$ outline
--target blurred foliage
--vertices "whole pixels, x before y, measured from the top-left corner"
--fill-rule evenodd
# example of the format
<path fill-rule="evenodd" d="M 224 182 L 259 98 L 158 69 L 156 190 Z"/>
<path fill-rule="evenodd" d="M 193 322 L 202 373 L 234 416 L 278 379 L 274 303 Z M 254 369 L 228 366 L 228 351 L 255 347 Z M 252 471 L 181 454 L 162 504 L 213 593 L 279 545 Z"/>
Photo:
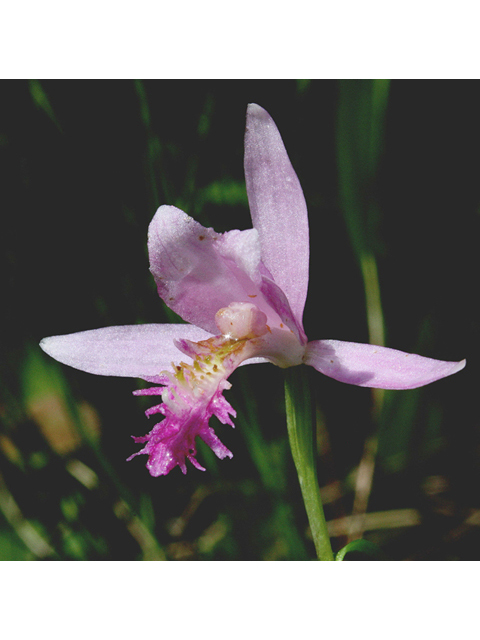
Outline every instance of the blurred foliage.
<path fill-rule="evenodd" d="M 4 560 L 307 560 L 315 556 L 286 434 L 282 372 L 269 364 L 242 368 L 233 374 L 229 400 L 238 412 L 235 431 L 217 423 L 217 433 L 234 454 L 232 461 L 218 461 L 206 446 L 198 452 L 208 471 L 174 471 L 165 478 L 151 479 L 142 456 L 127 464 L 125 460 L 136 448 L 129 435 L 141 435 L 152 427 L 141 413 L 149 404 L 131 394 L 140 381 L 91 376 L 50 361 L 37 346 L 41 337 L 103 326 L 145 322 L 171 322 L 179 319 L 160 302 L 147 266 L 146 231 L 155 210 L 162 203 L 175 204 L 217 231 L 250 226 L 243 174 L 243 130 L 247 102 L 258 102 L 274 117 L 304 189 L 309 209 L 311 238 L 310 285 L 304 321 L 308 336 L 365 342 L 375 336 L 389 346 L 447 360 L 468 359 L 465 371 L 422 389 L 379 395 L 314 374 L 309 376 L 316 396 L 318 475 L 335 552 L 343 547 L 356 531 L 392 559 L 478 559 L 480 538 L 480 427 L 476 402 L 480 329 L 475 284 L 479 271 L 480 83 L 451 81 L 40 81 L 1 83 L 0 120 L 1 293 L 0 424 L 0 558 Z M 368 461 L 372 479 L 361 510 L 358 505 L 357 469 Z"/>

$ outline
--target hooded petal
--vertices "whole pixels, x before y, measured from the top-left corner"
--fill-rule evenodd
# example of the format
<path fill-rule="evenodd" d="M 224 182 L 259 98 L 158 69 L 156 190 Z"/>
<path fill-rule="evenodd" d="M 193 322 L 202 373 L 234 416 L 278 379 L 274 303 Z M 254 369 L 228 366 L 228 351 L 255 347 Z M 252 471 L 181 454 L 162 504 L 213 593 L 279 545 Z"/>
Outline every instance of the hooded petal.
<path fill-rule="evenodd" d="M 164 205 L 159 208 L 149 227 L 148 244 L 151 271 L 155 279 L 159 294 L 166 304 L 185 320 L 214 334 L 218 331 L 214 320 L 216 312 L 234 302 L 254 302 L 274 323 L 280 320 L 265 299 L 260 289 L 262 281 L 261 272 L 266 272 L 260 261 L 260 247 L 257 230 L 252 229 L 243 231 L 235 230 L 222 234 L 216 233 L 213 229 L 204 227 L 179 209 Z"/>
<path fill-rule="evenodd" d="M 277 284 L 285 293 L 296 319 L 301 322 L 307 293 L 309 260 L 309 240 L 307 207 L 301 186 L 289 159 L 279 132 L 273 120 L 265 110 L 255 104 L 248 105 L 245 139 L 245 154 L 244 165 L 247 191 L 253 226 L 259 231 L 262 260 Z"/>
<path fill-rule="evenodd" d="M 283 323 L 295 334 L 301 345 L 307 345 L 307 338 L 304 331 L 301 317 L 298 319 L 292 311 L 288 301 L 283 291 L 269 278 L 263 276 L 261 289 L 265 298 L 278 315 Z"/>
<path fill-rule="evenodd" d="M 171 368 L 172 361 L 178 361 L 181 355 L 173 341 L 181 338 L 196 341 L 208 339 L 211 335 L 196 326 L 181 324 L 144 324 L 136 325 L 116 326 L 45 338 L 40 343 L 41 348 L 48 354 L 60 362 L 89 373 L 101 375 L 142 378 L 151 382 L 156 382 L 160 371 Z"/>
<path fill-rule="evenodd" d="M 464 368 L 466 361 L 454 362 L 441 361 L 403 352 L 398 350 L 367 344 L 329 340 L 311 341 L 307 347 L 305 363 L 312 366 L 320 372 L 339 381 L 359 386 L 389 389 L 411 389 L 425 385 L 447 376 L 454 374 Z"/>

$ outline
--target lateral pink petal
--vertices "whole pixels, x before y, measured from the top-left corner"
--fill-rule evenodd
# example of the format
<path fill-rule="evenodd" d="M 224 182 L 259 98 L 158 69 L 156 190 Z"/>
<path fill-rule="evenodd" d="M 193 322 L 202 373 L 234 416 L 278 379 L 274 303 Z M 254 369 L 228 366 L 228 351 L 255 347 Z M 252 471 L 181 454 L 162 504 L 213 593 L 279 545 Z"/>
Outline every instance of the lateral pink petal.
<path fill-rule="evenodd" d="M 149 226 L 148 245 L 151 271 L 155 279 L 160 296 L 168 306 L 184 319 L 214 334 L 218 333 L 215 321 L 215 314 L 221 308 L 227 307 L 231 302 L 255 302 L 260 308 L 267 305 L 267 315 L 271 312 L 260 291 L 260 247 L 257 230 L 251 229 L 243 231 L 235 230 L 222 234 L 216 233 L 213 229 L 204 227 L 179 209 L 165 205 L 159 208 Z"/>
<path fill-rule="evenodd" d="M 269 278 L 263 276 L 262 281 L 261 291 L 269 305 L 274 309 L 280 319 L 296 336 L 301 344 L 304 345 L 307 343 L 307 338 L 304 332 L 302 318 L 296 318 L 291 309 L 288 301 L 283 291 Z"/>
<path fill-rule="evenodd" d="M 339 381 L 359 386 L 389 389 L 411 389 L 425 385 L 455 373 L 464 368 L 466 361 L 454 362 L 436 360 L 397 350 L 373 345 L 331 340 L 311 341 L 307 347 L 305 363 L 312 366 L 320 372 Z"/>
<path fill-rule="evenodd" d="M 175 346 L 174 340 L 184 338 L 194 341 L 208 339 L 212 335 L 197 327 L 185 324 L 145 324 L 137 325 L 116 326 L 45 338 L 40 343 L 41 348 L 52 357 L 62 363 L 92 374 L 125 377 L 138 377 L 153 382 L 161 382 L 157 375 L 163 370 L 170 370 L 172 361 L 176 362 L 186 358 Z"/>
<path fill-rule="evenodd" d="M 256 104 L 249 104 L 247 111 L 244 166 L 247 191 L 253 226 L 259 231 L 262 260 L 277 284 L 285 293 L 291 308 L 297 319 L 301 322 L 307 293 L 309 261 L 309 237 L 307 208 L 301 185 L 289 159 L 279 132 L 273 120 L 267 112 Z"/>

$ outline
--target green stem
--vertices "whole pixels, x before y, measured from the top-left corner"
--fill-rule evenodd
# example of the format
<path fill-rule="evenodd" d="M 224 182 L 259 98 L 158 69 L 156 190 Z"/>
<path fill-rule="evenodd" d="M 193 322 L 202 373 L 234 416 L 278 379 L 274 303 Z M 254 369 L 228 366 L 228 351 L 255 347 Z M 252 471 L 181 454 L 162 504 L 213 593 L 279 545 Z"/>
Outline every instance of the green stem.
<path fill-rule="evenodd" d="M 319 560 L 334 560 L 318 486 L 314 452 L 315 450 L 313 436 L 313 414 L 307 374 L 303 366 L 285 369 L 285 394 L 287 425 L 291 449 L 296 468 L 313 539 Z"/>

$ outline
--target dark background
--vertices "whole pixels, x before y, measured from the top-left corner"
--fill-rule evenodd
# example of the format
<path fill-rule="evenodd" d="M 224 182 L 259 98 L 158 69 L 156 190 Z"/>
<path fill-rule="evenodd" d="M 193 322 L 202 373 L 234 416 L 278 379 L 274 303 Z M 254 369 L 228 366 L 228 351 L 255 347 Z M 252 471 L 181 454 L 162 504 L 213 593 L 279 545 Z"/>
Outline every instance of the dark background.
<path fill-rule="evenodd" d="M 235 430 L 217 424 L 217 434 L 234 453 L 233 460 L 218 461 L 203 447 L 198 452 L 207 472 L 174 470 L 165 478 L 150 478 L 142 456 L 127 464 L 123 460 L 137 449 L 129 435 L 141 435 L 152 428 L 141 412 L 149 405 L 130 394 L 141 381 L 91 376 L 53 362 L 36 346 L 42 337 L 111 325 L 173 321 L 157 294 L 148 267 L 145 232 L 158 205 L 174 204 L 216 231 L 250 227 L 243 173 L 243 135 L 247 103 L 256 101 L 274 117 L 305 192 L 309 210 L 311 251 L 309 292 L 304 322 L 309 339 L 369 340 L 363 279 L 352 229 L 361 228 L 378 271 L 387 346 L 445 360 L 467 359 L 466 370 L 419 390 L 386 393 L 380 415 L 372 391 L 338 383 L 312 371 L 309 378 L 317 400 L 320 485 L 336 491 L 323 490 L 328 521 L 351 514 L 355 472 L 369 437 L 379 445 L 367 511 L 380 515 L 363 537 L 379 544 L 389 559 L 479 559 L 480 429 L 477 401 L 479 334 L 477 291 L 479 223 L 480 84 L 476 81 L 392 81 L 373 175 L 367 185 L 363 168 L 362 127 L 377 125 L 349 107 L 370 91 L 369 81 L 3 81 L 0 85 L 1 334 L 0 385 L 0 557 L 4 559 L 82 559 L 291 560 L 315 557 L 286 437 L 282 372 L 269 364 L 235 371 L 227 398 L 238 411 Z M 374 224 L 342 196 L 341 177 L 347 175 L 338 152 L 341 144 L 356 150 L 357 166 L 350 183 L 361 202 L 376 202 Z M 344 535 L 332 539 L 336 551 L 347 541 Z M 340 138 L 347 122 L 351 135 Z"/>

